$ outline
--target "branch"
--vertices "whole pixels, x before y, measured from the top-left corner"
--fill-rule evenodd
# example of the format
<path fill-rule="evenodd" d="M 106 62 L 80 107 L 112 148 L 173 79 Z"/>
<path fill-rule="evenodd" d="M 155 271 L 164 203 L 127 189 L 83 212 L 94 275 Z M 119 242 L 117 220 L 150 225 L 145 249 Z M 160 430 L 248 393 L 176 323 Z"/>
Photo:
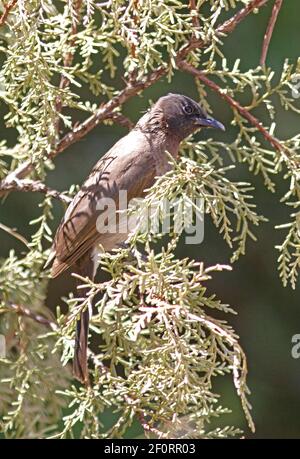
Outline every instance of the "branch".
<path fill-rule="evenodd" d="M 194 28 L 199 29 L 200 27 L 199 19 L 196 5 L 196 0 L 189 0 L 189 8 L 191 13 L 192 19 L 192 21 Z"/>
<path fill-rule="evenodd" d="M 15 5 L 17 2 L 17 0 L 10 0 L 4 7 L 4 11 L 1 17 L 0 18 L 0 26 L 1 26 L 5 23 L 6 19 L 9 14 L 11 10 Z"/>
<path fill-rule="evenodd" d="M 239 11 L 231 18 L 223 23 L 223 24 L 217 29 L 218 35 L 231 33 L 239 23 L 243 20 L 251 13 L 256 9 L 260 8 L 266 4 L 268 0 L 251 0 L 247 6 L 243 8 Z"/>
<path fill-rule="evenodd" d="M 268 0 L 252 0 L 247 6 L 243 8 L 228 20 L 219 26 L 217 28 L 215 32 L 217 36 L 222 36 L 233 32 L 237 25 L 249 15 L 254 10 L 259 8 L 266 4 Z M 192 50 L 202 48 L 208 44 L 208 41 L 201 39 L 197 40 L 193 36 L 189 43 L 182 48 L 179 52 L 177 56 L 177 60 L 179 61 L 185 58 Z"/>
<path fill-rule="evenodd" d="M 181 70 L 191 73 L 192 75 L 196 77 L 218 94 L 232 107 L 236 110 L 246 119 L 259 130 L 267 141 L 277 150 L 281 152 L 284 151 L 286 152 L 286 148 L 282 145 L 278 139 L 270 134 L 263 126 L 260 121 L 228 94 L 224 92 L 224 90 L 214 82 L 208 78 L 203 72 L 197 69 L 190 64 L 185 61 L 182 61 L 177 64 Z"/>
<path fill-rule="evenodd" d="M 45 317 L 35 313 L 28 308 L 24 306 L 12 303 L 7 306 L 7 311 L 13 311 L 19 315 L 27 317 L 31 319 L 40 324 L 44 325 L 54 331 L 58 328 L 57 327 L 56 323 L 50 320 Z"/>
<path fill-rule="evenodd" d="M 262 48 L 262 52 L 260 60 L 260 65 L 264 67 L 265 63 L 270 43 L 271 39 L 274 29 L 277 18 L 282 5 L 283 0 L 275 0 L 275 1 L 269 21 L 266 32 L 264 36 L 263 44 Z"/>
<path fill-rule="evenodd" d="M 56 190 L 50 188 L 45 185 L 41 182 L 27 179 L 21 180 L 17 179 L 13 179 L 6 183 L 4 181 L 0 183 L 0 196 L 6 194 L 6 192 L 14 190 L 16 191 L 29 192 L 37 192 L 45 194 L 48 196 L 53 197 L 60 200 L 66 204 L 70 203 L 72 199 L 71 198 Z"/>
<path fill-rule="evenodd" d="M 162 66 L 140 80 L 133 80 L 129 82 L 125 88 L 105 104 L 100 107 L 96 112 L 86 120 L 63 137 L 57 145 L 56 149 L 51 152 L 50 156 L 51 160 L 74 143 L 78 141 L 91 131 L 100 123 L 106 119 L 111 118 L 115 109 L 121 106 L 128 100 L 136 95 L 141 91 L 151 86 L 167 74 L 168 69 Z M 254 9 L 259 8 L 265 4 L 268 0 L 252 0 L 249 4 L 238 12 L 230 19 L 226 21 L 217 28 L 216 32 L 219 36 L 227 33 L 231 33 L 239 23 L 249 15 Z M 25 178 L 30 172 L 34 170 L 34 165 L 29 161 L 25 161 L 15 170 L 8 174 L 8 176 L 0 182 L 0 188 L 13 180 Z M 208 44 L 202 40 L 196 40 L 192 37 L 190 43 L 186 45 L 178 52 L 176 60 L 177 65 L 193 49 L 204 47 Z"/>
<path fill-rule="evenodd" d="M 12 228 L 9 227 L 1 223 L 0 224 L 0 229 L 6 232 L 17 239 L 21 241 L 27 248 L 29 247 L 29 243 L 26 239 L 25 237 L 18 233 L 16 229 Z"/>

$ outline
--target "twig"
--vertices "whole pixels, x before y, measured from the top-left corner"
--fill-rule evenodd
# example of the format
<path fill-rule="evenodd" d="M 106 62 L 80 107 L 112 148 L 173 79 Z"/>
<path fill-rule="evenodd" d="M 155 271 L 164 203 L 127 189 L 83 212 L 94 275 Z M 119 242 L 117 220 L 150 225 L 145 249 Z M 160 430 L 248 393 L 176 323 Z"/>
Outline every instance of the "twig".
<path fill-rule="evenodd" d="M 266 4 L 268 0 L 251 0 L 248 5 L 240 10 L 232 17 L 228 20 L 223 23 L 219 28 L 218 26 L 217 32 L 220 34 L 227 34 L 232 32 L 238 24 L 248 16 L 253 10 L 258 9 L 265 5 Z"/>
<path fill-rule="evenodd" d="M 237 25 L 249 15 L 254 10 L 259 8 L 266 4 L 268 0 L 252 0 L 248 5 L 240 10 L 236 14 L 219 26 L 217 28 L 215 32 L 217 36 L 222 36 L 233 32 Z M 179 51 L 177 57 L 177 61 L 184 59 L 192 50 L 201 48 L 207 45 L 209 41 L 198 39 L 200 40 L 196 40 L 192 38 L 192 40 Z"/>
<path fill-rule="evenodd" d="M 277 18 L 283 2 L 283 0 L 275 0 L 275 1 L 269 21 L 264 37 L 262 49 L 262 52 L 260 60 L 260 65 L 264 67 L 265 63 L 270 43 L 271 39 L 273 33 Z"/>
<path fill-rule="evenodd" d="M 56 330 L 58 325 L 54 322 L 41 315 L 37 314 L 26 307 L 22 305 L 12 303 L 7 306 L 8 311 L 11 310 L 18 314 L 29 318 L 35 321 L 36 322 L 46 326 L 52 330 Z"/>
<path fill-rule="evenodd" d="M 159 439 L 163 438 L 164 439 L 170 439 L 170 438 L 167 433 L 165 433 L 159 430 L 154 427 L 150 426 L 150 424 L 146 421 L 145 416 L 144 414 L 140 413 L 138 413 L 137 416 L 140 422 L 143 429 L 144 429 L 145 433 L 147 432 L 152 433 L 158 437 Z"/>
<path fill-rule="evenodd" d="M 246 119 L 260 131 L 268 142 L 278 151 L 286 151 L 286 148 L 282 145 L 278 139 L 270 134 L 263 126 L 258 119 L 254 116 L 246 109 L 242 106 L 234 99 L 231 96 L 224 92 L 224 90 L 214 82 L 207 77 L 203 72 L 197 69 L 190 64 L 185 61 L 182 61 L 177 64 L 181 69 L 192 74 L 217 93 L 232 107 L 235 109 Z"/>
<path fill-rule="evenodd" d="M 11 10 L 15 5 L 17 2 L 17 0 L 10 0 L 4 7 L 4 11 L 1 17 L 0 18 L 0 26 L 2 26 L 5 22 L 7 17 Z"/>
<path fill-rule="evenodd" d="M 22 242 L 27 248 L 29 245 L 29 244 L 25 237 L 18 233 L 15 229 L 8 227 L 5 225 L 1 223 L 0 224 L 0 229 L 1 229 L 9 234 Z"/>
<path fill-rule="evenodd" d="M 20 164 L 16 169 L 9 173 L 7 177 L 1 181 L 0 182 L 0 187 L 10 183 L 11 182 L 18 179 L 22 179 L 28 175 L 33 169 L 33 164 L 28 160 Z M 1 197 L 1 192 L 0 195 Z"/>
<path fill-rule="evenodd" d="M 199 18 L 197 15 L 197 13 L 196 0 L 189 0 L 189 6 L 191 13 L 192 17 L 192 21 L 194 28 L 195 28 L 199 29 L 200 25 L 199 22 Z"/>
<path fill-rule="evenodd" d="M 41 182 L 27 179 L 21 180 L 15 179 L 7 183 L 0 183 L 0 196 L 5 193 L 12 190 L 26 192 L 37 192 L 45 194 L 48 196 L 56 198 L 67 204 L 71 203 L 71 198 L 56 190 L 50 188 L 45 185 Z"/>
<path fill-rule="evenodd" d="M 101 107 L 90 117 L 63 137 L 57 145 L 56 149 L 51 152 L 50 157 L 52 159 L 65 150 L 74 143 L 78 141 L 97 126 L 101 122 L 111 117 L 115 109 L 121 106 L 128 100 L 136 95 L 141 91 L 151 86 L 168 73 L 166 67 L 160 67 L 140 80 L 130 81 L 127 86 L 114 97 Z M 239 23 L 245 18 L 255 9 L 264 5 L 269 0 L 252 0 L 247 6 L 243 8 L 230 19 L 226 21 L 218 27 L 216 33 L 222 35 L 232 32 Z M 8 176 L 0 182 L 0 188 L 7 183 L 9 183 L 13 180 L 26 177 L 35 167 L 30 161 L 25 161 L 15 170 L 8 174 Z M 202 40 L 192 40 L 189 44 L 184 46 L 178 53 L 176 62 L 178 63 L 184 59 L 190 51 L 197 48 L 203 47 L 208 44 Z"/>

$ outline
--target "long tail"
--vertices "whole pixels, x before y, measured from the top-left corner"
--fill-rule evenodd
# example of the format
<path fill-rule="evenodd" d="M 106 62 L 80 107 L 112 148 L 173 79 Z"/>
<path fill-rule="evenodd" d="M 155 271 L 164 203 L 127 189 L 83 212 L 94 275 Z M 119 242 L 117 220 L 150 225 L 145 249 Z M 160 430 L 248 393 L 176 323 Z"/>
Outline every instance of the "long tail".
<path fill-rule="evenodd" d="M 90 310 L 93 306 L 88 307 L 82 312 L 80 318 L 77 322 L 75 341 L 75 345 L 73 365 L 73 373 L 75 377 L 85 385 L 89 385 L 88 360 L 87 361 L 88 340 L 89 328 Z M 80 275 L 84 277 L 94 278 L 94 262 L 91 250 L 77 261 L 76 266 L 76 272 Z M 88 293 L 88 289 L 84 289 L 80 291 L 80 296 L 85 297 Z M 78 285 L 82 284 L 82 282 L 78 280 Z"/>
<path fill-rule="evenodd" d="M 84 384 L 87 385 L 89 384 L 89 380 L 87 358 L 88 339 L 89 325 L 89 308 L 82 312 L 80 318 L 77 322 L 76 334 L 75 339 L 75 347 L 73 365 L 73 373 L 76 378 Z"/>

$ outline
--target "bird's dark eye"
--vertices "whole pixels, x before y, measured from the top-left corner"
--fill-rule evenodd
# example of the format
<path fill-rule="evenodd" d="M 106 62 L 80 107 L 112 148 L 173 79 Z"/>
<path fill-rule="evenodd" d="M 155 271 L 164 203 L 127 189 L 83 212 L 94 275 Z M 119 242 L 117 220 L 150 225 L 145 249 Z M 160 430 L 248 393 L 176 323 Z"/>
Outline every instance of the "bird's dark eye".
<path fill-rule="evenodd" d="M 184 105 L 184 110 L 186 114 L 192 114 L 194 111 L 192 106 L 190 105 L 186 105 L 185 107 Z"/>

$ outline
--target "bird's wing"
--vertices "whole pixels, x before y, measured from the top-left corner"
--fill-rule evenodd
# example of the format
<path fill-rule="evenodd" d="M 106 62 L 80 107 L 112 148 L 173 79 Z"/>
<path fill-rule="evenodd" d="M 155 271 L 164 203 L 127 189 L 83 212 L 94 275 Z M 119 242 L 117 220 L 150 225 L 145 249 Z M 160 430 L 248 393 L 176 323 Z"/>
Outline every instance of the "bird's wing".
<path fill-rule="evenodd" d="M 95 166 L 87 180 L 72 201 L 57 231 L 54 243 L 55 257 L 51 273 L 54 278 L 72 265 L 88 251 L 96 243 L 101 243 L 105 250 L 111 250 L 116 244 L 116 240 L 118 236 L 114 237 L 109 233 L 101 234 L 97 228 L 97 220 L 102 211 L 98 208 L 100 198 L 112 198 L 118 209 L 119 195 L 119 190 L 126 190 L 128 203 L 132 198 L 143 196 L 143 191 L 152 185 L 156 174 L 155 165 L 152 156 L 141 142 L 136 141 L 135 137 L 128 135 L 119 141 Z"/>

